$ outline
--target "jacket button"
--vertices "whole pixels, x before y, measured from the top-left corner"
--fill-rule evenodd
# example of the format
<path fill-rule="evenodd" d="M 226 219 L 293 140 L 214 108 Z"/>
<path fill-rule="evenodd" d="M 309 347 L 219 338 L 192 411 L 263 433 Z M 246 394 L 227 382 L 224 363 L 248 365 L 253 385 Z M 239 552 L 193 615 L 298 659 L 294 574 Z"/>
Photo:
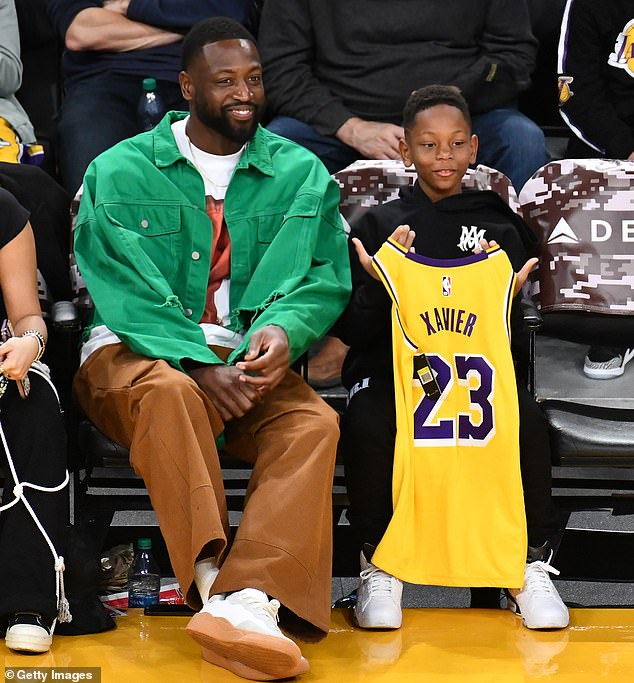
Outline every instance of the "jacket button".
<path fill-rule="evenodd" d="M 191 316 L 193 312 L 191 308 L 186 308 L 184 312 L 186 317 L 191 317 Z"/>
<path fill-rule="evenodd" d="M 200 259 L 200 254 L 198 251 L 194 251 L 191 256 L 193 260 L 197 261 L 198 260 Z"/>
<path fill-rule="evenodd" d="M 140 221 L 140 224 L 143 229 L 144 227 L 144 229 L 149 227 L 149 221 L 145 218 Z"/>

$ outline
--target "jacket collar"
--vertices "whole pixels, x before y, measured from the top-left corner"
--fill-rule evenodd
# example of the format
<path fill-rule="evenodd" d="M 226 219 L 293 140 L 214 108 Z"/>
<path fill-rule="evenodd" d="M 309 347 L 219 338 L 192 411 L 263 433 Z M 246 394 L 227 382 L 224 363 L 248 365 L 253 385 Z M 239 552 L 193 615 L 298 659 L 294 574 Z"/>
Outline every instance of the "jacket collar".
<path fill-rule="evenodd" d="M 171 124 L 188 116 L 188 112 L 169 111 L 151 132 L 154 140 L 154 158 L 157 167 L 166 167 L 183 159 L 178 147 L 175 142 L 171 128 Z M 251 165 L 265 175 L 274 176 L 274 170 L 271 156 L 267 141 L 267 133 L 259 124 L 254 136 L 247 144 L 246 148 L 236 168 L 246 168 Z"/>

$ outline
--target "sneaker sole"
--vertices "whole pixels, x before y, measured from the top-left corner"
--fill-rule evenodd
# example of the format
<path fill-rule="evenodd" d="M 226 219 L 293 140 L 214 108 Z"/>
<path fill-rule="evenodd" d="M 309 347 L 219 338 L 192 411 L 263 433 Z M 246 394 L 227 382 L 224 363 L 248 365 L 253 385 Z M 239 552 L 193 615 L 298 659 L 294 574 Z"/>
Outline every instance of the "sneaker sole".
<path fill-rule="evenodd" d="M 550 630 L 561 629 L 565 628 L 570 624 L 568 619 L 565 623 L 557 622 L 553 621 L 549 623 L 541 623 L 538 625 L 529 624 L 527 621 L 522 618 L 522 622 L 525 627 L 530 630 Z"/>
<path fill-rule="evenodd" d="M 302 655 L 298 646 L 289 639 L 238 629 L 227 620 L 207 613 L 198 613 L 192 617 L 186 628 L 186 632 L 207 651 L 207 657 L 214 656 L 226 663 L 220 665 L 233 671 L 237 668 L 244 667 L 260 674 L 269 676 L 268 680 L 294 676 L 302 667 Z"/>
<path fill-rule="evenodd" d="M 611 379 L 622 376 L 624 373 L 624 367 L 622 366 L 616 368 L 605 370 L 597 370 L 590 368 L 584 366 L 583 371 L 585 375 L 593 379 Z"/>
<path fill-rule="evenodd" d="M 11 634 L 10 632 L 5 635 L 5 643 L 8 649 L 22 652 L 43 653 L 48 652 L 52 644 L 52 635 L 49 639 L 45 639 L 35 636 L 30 636 L 27 634 Z"/>
<path fill-rule="evenodd" d="M 356 613 L 353 612 L 353 621 L 354 625 L 362 629 L 369 630 L 396 630 L 402 627 L 402 619 L 398 624 L 394 622 L 389 622 L 385 621 L 382 623 L 374 623 L 371 625 L 364 625 L 360 623 L 357 617 Z"/>
<path fill-rule="evenodd" d="M 267 681 L 276 680 L 280 678 L 257 670 L 247 666 L 243 663 L 228 659 L 219 655 L 208 648 L 202 647 L 202 658 L 215 665 L 226 669 L 243 678 L 259 681 Z M 299 665 L 295 671 L 287 673 L 284 677 L 294 677 L 308 672 L 310 668 L 308 661 L 302 656 Z"/>
<path fill-rule="evenodd" d="M 538 624 L 540 625 L 529 624 L 523 616 L 512 607 L 506 608 L 514 615 L 518 618 L 521 618 L 524 627 L 530 630 L 546 630 L 561 629 L 566 628 L 569 624 L 569 618 L 563 623 L 554 621 Z"/>

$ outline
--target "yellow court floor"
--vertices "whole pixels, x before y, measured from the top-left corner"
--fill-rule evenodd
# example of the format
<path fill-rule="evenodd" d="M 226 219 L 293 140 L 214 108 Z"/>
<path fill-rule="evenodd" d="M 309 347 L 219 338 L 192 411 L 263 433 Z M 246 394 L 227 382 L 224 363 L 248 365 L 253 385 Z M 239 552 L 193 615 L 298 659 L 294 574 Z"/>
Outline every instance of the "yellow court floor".
<path fill-rule="evenodd" d="M 404 622 L 401 630 L 389 632 L 364 632 L 352 627 L 348 610 L 333 610 L 330 635 L 320 643 L 301 646 L 311 665 L 311 671 L 299 679 L 305 683 L 318 682 L 340 683 L 375 681 L 384 683 L 419 682 L 466 683 L 518 683 L 528 681 L 567 683 L 632 683 L 634 679 L 634 609 L 571 609 L 571 626 L 563 632 L 532 632 L 525 629 L 514 615 L 502 610 L 452 609 L 404 609 Z M 197 646 L 185 633 L 186 617 L 144 617 L 140 610 L 130 610 L 129 616 L 117 618 L 118 629 L 94 636 L 56 637 L 52 651 L 45 655 L 19 656 L 0 645 L 0 656 L 5 667 L 101 667 L 101 683 L 155 683 L 173 682 L 234 683 L 243 680 L 202 660 Z"/>

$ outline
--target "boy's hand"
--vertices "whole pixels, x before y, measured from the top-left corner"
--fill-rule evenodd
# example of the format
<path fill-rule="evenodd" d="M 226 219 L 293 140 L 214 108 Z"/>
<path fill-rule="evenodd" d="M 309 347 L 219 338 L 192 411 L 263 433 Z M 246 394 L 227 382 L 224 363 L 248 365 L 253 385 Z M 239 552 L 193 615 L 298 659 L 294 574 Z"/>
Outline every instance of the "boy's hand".
<path fill-rule="evenodd" d="M 524 265 L 518 273 L 516 273 L 516 278 L 513 296 L 517 295 L 523 286 L 527 279 L 529 274 L 533 268 L 538 262 L 538 258 L 530 258 Z M 479 253 L 491 247 L 497 246 L 497 242 L 494 240 L 488 241 L 484 239 L 481 239 L 478 246 L 474 249 L 474 253 Z"/>
<path fill-rule="evenodd" d="M 360 262 L 365 271 L 373 278 L 377 280 L 380 279 L 372 264 L 372 257 L 367 252 L 364 246 L 359 238 L 354 237 L 352 240 Z M 399 225 L 390 237 L 399 244 L 404 247 L 409 251 L 413 251 L 412 245 L 415 237 L 415 232 L 409 229 L 409 225 Z"/>

